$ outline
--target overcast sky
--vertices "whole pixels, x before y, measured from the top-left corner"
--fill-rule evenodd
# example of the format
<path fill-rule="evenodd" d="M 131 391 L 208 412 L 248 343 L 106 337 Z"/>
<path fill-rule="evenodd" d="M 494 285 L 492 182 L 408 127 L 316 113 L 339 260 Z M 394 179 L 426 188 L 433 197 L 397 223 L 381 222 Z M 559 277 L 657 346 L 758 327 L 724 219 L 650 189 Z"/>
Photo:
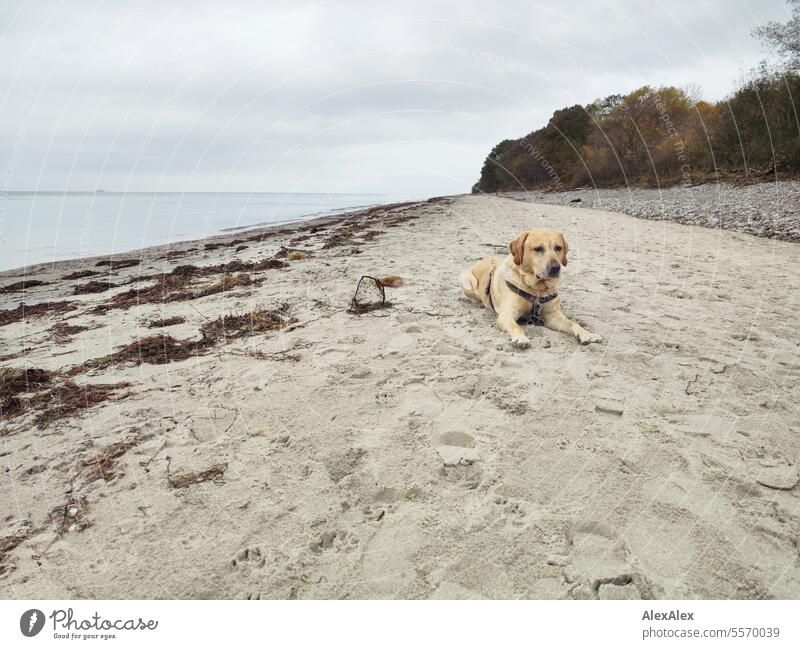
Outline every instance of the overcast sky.
<path fill-rule="evenodd" d="M 634 0 L 508 1 L 470 0 L 339 1 L 185 2 L 160 1 L 2 0 L 0 12 L 0 190 L 86 190 L 381 192 L 448 194 L 469 191 L 490 148 L 503 138 L 519 137 L 545 124 L 555 109 L 645 85 L 698 85 L 705 99 L 721 99 L 767 53 L 749 32 L 770 19 L 785 20 L 789 12 L 782 0 Z"/>

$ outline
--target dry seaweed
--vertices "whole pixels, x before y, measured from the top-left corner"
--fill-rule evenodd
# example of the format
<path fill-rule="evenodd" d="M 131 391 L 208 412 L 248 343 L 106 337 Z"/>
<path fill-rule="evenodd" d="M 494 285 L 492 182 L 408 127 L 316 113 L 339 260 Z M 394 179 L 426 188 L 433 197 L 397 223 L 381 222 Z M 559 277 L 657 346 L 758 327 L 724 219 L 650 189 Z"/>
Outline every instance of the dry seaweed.
<path fill-rule="evenodd" d="M 359 238 L 364 242 L 371 241 L 375 239 L 379 236 L 383 234 L 383 231 L 379 230 L 371 229 L 364 232 L 358 233 Z"/>
<path fill-rule="evenodd" d="M 172 326 L 185 323 L 186 319 L 182 316 L 175 316 L 163 319 L 152 320 L 148 322 L 148 328 L 160 328 Z"/>
<path fill-rule="evenodd" d="M 7 368 L 0 371 L 0 418 L 7 420 L 19 416 L 28 410 L 29 400 L 21 395 L 36 392 L 49 386 L 54 377 L 54 373 L 45 370 L 34 368 L 25 369 L 15 368 Z"/>
<path fill-rule="evenodd" d="M 16 359 L 33 350 L 30 348 L 24 348 L 24 349 L 6 354 L 0 355 L 0 362 L 5 362 Z"/>
<path fill-rule="evenodd" d="M 31 305 L 21 304 L 14 309 L 0 310 L 0 326 L 6 325 L 20 321 L 26 318 L 50 315 L 60 315 L 76 308 L 75 302 L 63 301 L 59 302 L 44 302 Z"/>
<path fill-rule="evenodd" d="M 82 532 L 93 524 L 85 517 L 88 513 L 88 501 L 82 497 L 77 498 L 71 498 L 63 505 L 59 505 L 51 510 L 50 515 L 50 520 L 55 526 L 58 534 L 63 534 L 69 532 Z"/>
<path fill-rule="evenodd" d="M 392 288 L 396 288 L 404 285 L 405 281 L 402 277 L 395 275 L 387 275 L 387 276 L 378 277 L 378 281 L 385 287 Z"/>
<path fill-rule="evenodd" d="M 96 267 L 108 266 L 110 270 L 117 270 L 140 265 L 143 261 L 140 259 L 131 259 L 133 258 L 116 260 L 112 258 L 110 259 L 100 261 L 95 264 Z"/>
<path fill-rule="evenodd" d="M 196 247 L 185 249 L 179 249 L 171 251 L 157 258 L 157 260 L 167 260 L 178 259 L 176 258 L 187 256 L 189 253 L 197 251 Z"/>
<path fill-rule="evenodd" d="M 228 315 L 203 324 L 200 329 L 203 339 L 203 343 L 215 342 L 244 337 L 257 332 L 282 329 L 296 320 L 289 316 L 289 304 L 282 304 L 276 309 L 258 309 L 253 312 L 235 315 Z"/>
<path fill-rule="evenodd" d="M 234 289 L 259 283 L 244 272 L 234 275 L 238 271 L 252 271 L 285 266 L 285 262 L 270 259 L 254 265 L 236 261 L 212 267 L 202 268 L 190 265 L 181 265 L 169 273 L 141 278 L 136 280 L 156 280 L 155 284 L 141 288 L 130 289 L 117 294 L 104 303 L 94 308 L 91 313 L 101 314 L 113 309 L 127 309 L 141 304 L 164 303 L 193 300 Z M 191 280 L 195 277 L 202 277 L 221 272 L 225 273 L 221 279 L 208 286 L 195 290 L 191 290 Z"/>
<path fill-rule="evenodd" d="M 42 429 L 54 421 L 78 414 L 82 411 L 105 401 L 125 397 L 116 394 L 117 390 L 130 387 L 129 383 L 101 385 L 90 384 L 81 386 L 69 380 L 60 385 L 53 386 L 57 373 L 39 369 L 26 369 L 11 368 L 0 371 L 0 414 L 3 419 L 11 419 L 32 410 L 38 412 L 34 423 Z M 29 397 L 22 396 L 33 394 Z"/>
<path fill-rule="evenodd" d="M 6 293 L 23 291 L 32 287 L 48 285 L 48 282 L 37 280 L 23 280 L 0 288 L 0 293 Z"/>
<path fill-rule="evenodd" d="M 16 394 L 31 392 L 38 388 L 48 385 L 52 381 L 54 373 L 46 370 L 35 368 L 5 368 L 0 371 L 0 398 Z"/>
<path fill-rule="evenodd" d="M 25 532 L 19 532 L 4 537 L 0 537 L 0 576 L 1 576 L 9 572 L 14 568 L 6 563 L 8 553 L 12 551 L 28 538 L 28 534 Z"/>
<path fill-rule="evenodd" d="M 46 393 L 39 394 L 31 400 L 31 407 L 41 410 L 33 422 L 40 428 L 44 428 L 53 422 L 80 414 L 85 410 L 105 401 L 118 399 L 126 397 L 128 393 L 120 395 L 116 391 L 132 386 L 126 382 L 114 384 L 96 384 L 78 385 L 73 380 L 69 380 Z"/>
<path fill-rule="evenodd" d="M 224 473 L 227 469 L 227 463 L 222 463 L 216 464 L 204 470 L 197 472 L 191 472 L 174 476 L 169 474 L 169 462 L 170 458 L 168 458 L 167 473 L 168 483 L 170 487 L 177 489 L 185 488 L 197 484 L 209 481 L 213 481 L 216 484 L 223 484 Z"/>
<path fill-rule="evenodd" d="M 354 232 L 352 228 L 340 228 L 337 232 L 328 237 L 323 244 L 322 249 L 329 249 L 341 246 L 350 243 L 354 243 L 353 238 Z M 297 241 L 296 238 L 293 242 Z"/>
<path fill-rule="evenodd" d="M 177 267 L 167 275 L 190 276 L 200 277 L 217 274 L 226 274 L 247 272 L 250 273 L 260 272 L 266 270 L 287 268 L 288 264 L 276 256 L 273 258 L 268 258 L 257 261 L 249 261 L 233 260 L 228 262 L 207 266 L 200 267 L 191 265 L 182 265 Z"/>
<path fill-rule="evenodd" d="M 19 395 L 14 395 L 0 399 L 0 420 L 7 420 L 21 415 L 27 410 L 28 404 L 28 400 Z"/>
<path fill-rule="evenodd" d="M 107 291 L 118 287 L 118 284 L 107 281 L 98 281 L 94 280 L 85 284 L 77 286 L 73 289 L 73 293 L 77 295 L 84 294 L 93 294 Z"/>
<path fill-rule="evenodd" d="M 102 369 L 128 362 L 139 365 L 144 363 L 158 365 L 187 359 L 194 354 L 198 344 L 189 340 L 180 341 L 168 335 L 162 334 L 157 334 L 142 339 L 121 347 L 115 352 L 107 356 L 91 359 L 71 368 L 68 373 L 74 375 L 87 370 Z"/>
<path fill-rule="evenodd" d="M 62 280 L 70 280 L 81 279 L 94 276 L 102 275 L 103 273 L 97 271 L 87 270 L 83 270 L 81 271 L 77 271 L 62 277 Z"/>
<path fill-rule="evenodd" d="M 274 255 L 273 259 L 285 259 L 289 261 L 300 260 L 304 260 L 311 256 L 311 252 L 295 248 L 290 248 L 285 246 L 281 246 L 280 250 Z"/>
<path fill-rule="evenodd" d="M 163 303 L 185 299 L 191 299 L 192 295 L 187 288 L 189 281 L 188 277 L 182 275 L 164 274 L 155 284 L 141 288 L 131 289 L 116 294 L 106 302 L 95 307 L 91 312 L 101 314 L 113 309 L 128 309 L 140 304 Z"/>
<path fill-rule="evenodd" d="M 201 328 L 202 339 L 198 341 L 188 340 L 178 340 L 166 334 L 156 334 L 131 343 L 106 356 L 88 360 L 71 368 L 67 373 L 72 376 L 90 370 L 102 370 L 112 366 L 128 362 L 138 365 L 143 363 L 159 365 L 184 360 L 193 356 L 209 353 L 214 345 L 260 332 L 279 330 L 297 321 L 288 314 L 289 304 L 282 304 L 278 309 L 258 309 L 252 312 L 238 315 L 228 315 L 206 323 Z"/>
<path fill-rule="evenodd" d="M 53 325 L 50 329 L 57 344 L 66 344 L 72 341 L 72 336 L 90 329 L 90 327 L 82 325 L 71 325 L 63 321 Z"/>
<path fill-rule="evenodd" d="M 89 483 L 100 479 L 109 482 L 123 475 L 123 471 L 119 468 L 117 460 L 129 450 L 141 442 L 141 438 L 135 436 L 126 440 L 112 443 L 100 449 L 96 454 L 81 462 L 80 469 L 81 474 Z"/>
<path fill-rule="evenodd" d="M 204 245 L 204 250 L 215 250 L 221 248 L 227 248 L 242 244 L 247 241 L 244 239 L 236 239 L 226 242 L 216 242 L 208 243 Z"/>
<path fill-rule="evenodd" d="M 200 298 L 232 290 L 234 288 L 250 286 L 254 283 L 250 275 L 241 272 L 239 275 L 225 274 L 221 279 L 206 287 L 194 292 L 192 299 Z"/>

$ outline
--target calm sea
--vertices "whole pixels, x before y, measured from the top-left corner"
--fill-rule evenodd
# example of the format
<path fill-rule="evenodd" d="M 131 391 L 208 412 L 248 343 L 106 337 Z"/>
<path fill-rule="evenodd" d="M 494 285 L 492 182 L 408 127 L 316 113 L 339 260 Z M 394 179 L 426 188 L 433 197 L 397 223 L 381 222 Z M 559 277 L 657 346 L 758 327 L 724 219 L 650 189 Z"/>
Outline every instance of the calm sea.
<path fill-rule="evenodd" d="M 46 193 L 11 192 L 0 195 L 0 271 L 67 259 L 128 252 L 151 246 L 206 237 L 232 230 L 293 222 L 368 206 L 429 198 L 427 196 L 404 194 L 157 193 Z"/>

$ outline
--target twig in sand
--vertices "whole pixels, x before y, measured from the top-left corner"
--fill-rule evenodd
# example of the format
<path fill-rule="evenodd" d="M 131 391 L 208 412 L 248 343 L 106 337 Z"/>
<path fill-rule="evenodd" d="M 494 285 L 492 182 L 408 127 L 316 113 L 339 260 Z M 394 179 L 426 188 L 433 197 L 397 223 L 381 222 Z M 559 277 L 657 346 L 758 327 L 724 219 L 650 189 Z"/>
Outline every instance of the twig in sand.
<path fill-rule="evenodd" d="M 281 350 L 275 352 L 267 353 L 256 350 L 251 350 L 246 352 L 230 351 L 223 351 L 224 354 L 239 356 L 246 356 L 262 360 L 269 360 L 284 361 L 289 360 L 295 362 L 300 360 L 300 355 L 293 352 L 312 347 L 311 343 L 301 345 L 297 345 L 289 349 Z"/>
<path fill-rule="evenodd" d="M 149 465 L 167 445 L 167 443 L 165 440 L 158 449 L 145 461 L 140 461 L 139 463 L 141 467 L 145 469 L 145 471 L 149 471 Z"/>
<path fill-rule="evenodd" d="M 224 474 L 227 469 L 227 464 L 223 463 L 217 464 L 199 472 L 192 472 L 175 476 L 170 475 L 170 470 L 171 458 L 167 455 L 167 477 L 169 486 L 177 489 L 186 487 L 208 481 L 212 481 L 216 484 L 221 484 L 223 481 Z"/>
<path fill-rule="evenodd" d="M 189 306 L 200 315 L 209 322 L 212 322 L 212 320 L 211 320 L 201 312 L 193 305 L 190 302 Z"/>
<path fill-rule="evenodd" d="M 691 395 L 695 392 L 693 388 L 690 392 L 690 389 L 692 385 L 697 383 L 699 379 L 699 373 L 697 373 L 694 378 L 688 382 L 685 388 L 685 392 L 687 395 Z"/>
<path fill-rule="evenodd" d="M 359 314 L 390 307 L 392 304 L 386 301 L 384 286 L 380 279 L 371 276 L 363 275 L 359 280 L 348 310 L 349 312 Z"/>

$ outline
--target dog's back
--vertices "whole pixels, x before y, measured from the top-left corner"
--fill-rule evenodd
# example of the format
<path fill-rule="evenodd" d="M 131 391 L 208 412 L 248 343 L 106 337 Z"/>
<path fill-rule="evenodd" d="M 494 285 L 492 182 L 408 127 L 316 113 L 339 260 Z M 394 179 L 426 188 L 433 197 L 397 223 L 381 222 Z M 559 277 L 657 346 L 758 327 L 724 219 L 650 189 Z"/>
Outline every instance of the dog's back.
<path fill-rule="evenodd" d="M 493 274 L 498 264 L 498 260 L 494 258 L 485 257 L 468 269 L 462 272 L 459 277 L 462 289 L 466 297 L 477 300 L 488 308 L 489 302 L 488 288 Z"/>

